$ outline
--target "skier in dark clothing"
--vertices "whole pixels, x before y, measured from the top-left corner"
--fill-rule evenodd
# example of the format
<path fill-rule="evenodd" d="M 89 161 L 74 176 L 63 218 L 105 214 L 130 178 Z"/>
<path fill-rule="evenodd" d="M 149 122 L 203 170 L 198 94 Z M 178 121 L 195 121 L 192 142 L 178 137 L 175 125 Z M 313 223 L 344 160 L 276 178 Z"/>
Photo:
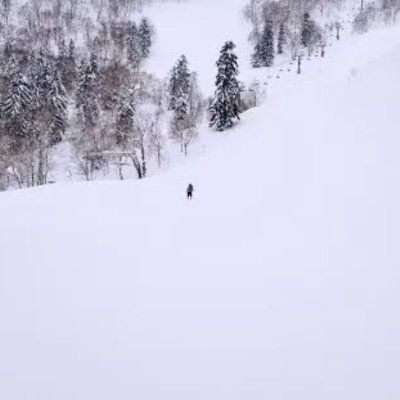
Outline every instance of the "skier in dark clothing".
<path fill-rule="evenodd" d="M 194 190 L 193 185 L 191 184 L 189 184 L 187 190 L 187 197 L 188 199 L 192 199 L 193 194 Z"/>

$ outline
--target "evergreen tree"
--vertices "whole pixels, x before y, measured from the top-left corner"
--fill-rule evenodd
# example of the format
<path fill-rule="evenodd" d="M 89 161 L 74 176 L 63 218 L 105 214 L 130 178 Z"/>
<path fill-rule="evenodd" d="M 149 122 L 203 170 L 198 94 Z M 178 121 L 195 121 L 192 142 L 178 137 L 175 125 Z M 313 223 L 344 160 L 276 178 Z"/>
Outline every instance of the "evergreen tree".
<path fill-rule="evenodd" d="M 4 80 L 4 82 L 6 86 L 10 86 L 13 81 L 13 79 L 16 75 L 17 74 L 21 72 L 18 64 L 14 56 L 11 55 L 9 60 L 8 61 L 4 66 L 3 64 L 2 72 L 2 76 Z"/>
<path fill-rule="evenodd" d="M 62 140 L 62 136 L 65 132 L 67 121 L 67 107 L 68 103 L 65 89 L 61 81 L 60 75 L 56 69 L 54 72 L 50 90 L 50 109 L 52 120 L 50 130 L 50 144 L 54 144 L 59 142 Z"/>
<path fill-rule="evenodd" d="M 188 146 L 198 135 L 197 126 L 201 118 L 203 110 L 202 102 L 202 98 L 197 81 L 197 75 L 189 71 L 187 59 L 183 54 L 174 66 L 170 82 L 170 89 L 174 89 L 170 93 L 170 98 L 169 102 L 174 111 L 170 123 L 170 137 L 181 145 L 181 150 L 186 156 Z"/>
<path fill-rule="evenodd" d="M 275 51 L 274 46 L 274 39 L 273 26 L 272 21 L 267 21 L 264 28 L 263 32 L 256 45 L 255 50 L 252 57 L 252 63 L 253 67 L 259 67 L 263 66 L 268 67 L 272 66 L 274 60 L 274 56 Z"/>
<path fill-rule="evenodd" d="M 183 55 L 178 61 L 176 67 L 176 84 L 174 97 L 174 110 L 178 119 L 183 119 L 187 115 L 188 109 L 188 96 L 190 87 L 189 86 L 190 74 L 188 68 L 188 62 L 186 56 Z"/>
<path fill-rule="evenodd" d="M 197 128 L 202 118 L 204 108 L 203 107 L 203 102 L 201 93 L 198 85 L 196 73 L 188 73 L 187 86 L 188 86 L 187 91 L 182 99 L 183 109 L 180 105 L 179 96 L 177 106 L 170 122 L 170 137 L 181 145 L 181 150 L 186 156 L 187 154 L 189 144 L 195 140 L 198 135 L 198 130 Z"/>
<path fill-rule="evenodd" d="M 7 60 L 12 56 L 13 52 L 13 50 L 11 42 L 8 39 L 4 45 L 4 58 Z"/>
<path fill-rule="evenodd" d="M 75 88 L 77 79 L 77 64 L 76 57 L 77 59 L 75 45 L 74 40 L 70 40 L 67 53 L 67 57 L 65 61 L 65 65 L 63 69 L 59 70 L 61 74 L 61 80 L 64 86 L 69 93 Z"/>
<path fill-rule="evenodd" d="M 23 135 L 24 131 L 19 129 L 25 125 L 24 117 L 25 118 L 31 102 L 31 94 L 29 86 L 22 74 L 16 62 L 14 57 L 12 57 L 6 67 L 7 78 L 6 85 L 6 90 L 4 93 L 2 104 L 2 115 L 11 125 L 15 125 L 15 133 Z"/>
<path fill-rule="evenodd" d="M 11 138 L 11 147 L 14 151 L 18 150 L 29 136 L 27 126 L 28 126 L 29 110 L 31 106 L 31 93 L 28 83 L 23 76 L 13 56 L 12 55 L 5 69 L 6 77 L 5 82 L 5 86 L 3 90 L 1 102 L 1 111 L 5 132 Z"/>
<path fill-rule="evenodd" d="M 40 49 L 39 53 L 31 70 L 31 84 L 33 88 L 34 92 L 34 96 L 35 107 L 45 105 L 48 103 L 50 96 L 50 92 L 52 77 L 52 68 L 50 64 L 48 52 L 44 49 Z"/>
<path fill-rule="evenodd" d="M 117 113 L 117 121 L 116 125 L 117 129 L 117 144 L 122 145 L 126 144 L 129 135 L 132 135 L 132 131 L 134 126 L 134 121 L 136 109 L 134 92 L 133 88 L 130 88 L 129 92 L 126 96 L 122 97 Z"/>
<path fill-rule="evenodd" d="M 92 75 L 93 80 L 94 80 L 98 77 L 99 71 L 98 61 L 97 57 L 95 53 L 92 53 L 90 57 L 89 66 L 90 72 Z"/>
<path fill-rule="evenodd" d="M 29 71 L 30 75 L 30 84 L 34 95 L 29 120 L 29 130 L 34 139 L 39 152 L 43 157 L 47 148 L 61 141 L 66 128 L 67 118 L 67 95 L 58 70 L 59 64 L 53 65 L 50 56 L 45 50 L 41 50 L 37 57 L 32 56 L 32 64 Z M 67 51 L 62 57 L 67 58 Z"/>
<path fill-rule="evenodd" d="M 75 95 L 75 105 L 78 110 L 82 105 L 84 100 L 84 88 L 89 82 L 85 83 L 84 84 L 85 80 L 89 81 L 88 77 L 89 78 L 86 74 L 87 68 L 87 64 L 85 59 L 82 59 L 79 66 L 78 71 L 77 83 L 77 87 Z"/>
<path fill-rule="evenodd" d="M 273 25 L 272 21 L 267 21 L 264 31 L 262 41 L 262 51 L 264 63 L 265 66 L 268 67 L 272 66 L 274 59 L 275 55 L 274 40 Z"/>
<path fill-rule="evenodd" d="M 178 120 L 182 120 L 187 116 L 188 110 L 188 96 L 189 86 L 187 83 L 187 88 L 182 87 L 184 86 L 179 86 L 177 95 L 176 99 L 175 110 L 174 110 Z M 188 73 L 188 79 L 190 75 Z"/>
<path fill-rule="evenodd" d="M 168 89 L 169 95 L 168 106 L 169 110 L 174 110 L 176 101 L 177 91 L 178 80 L 177 77 L 177 64 L 175 64 L 172 69 L 170 74 L 169 85 Z"/>
<path fill-rule="evenodd" d="M 68 57 L 72 59 L 76 59 L 76 51 L 75 42 L 71 39 L 69 43 L 68 50 Z"/>
<path fill-rule="evenodd" d="M 150 49 L 152 45 L 153 39 L 153 28 L 150 22 L 147 18 L 143 18 L 139 26 L 139 40 L 141 52 L 143 58 L 147 58 L 150 54 Z"/>
<path fill-rule="evenodd" d="M 141 47 L 138 29 L 135 23 L 133 22 L 128 31 L 127 36 L 127 58 L 130 64 L 134 69 L 138 69 L 141 63 L 142 59 L 142 49 Z"/>
<path fill-rule="evenodd" d="M 93 71 L 93 65 L 96 71 L 95 65 L 92 58 L 91 61 L 87 66 L 83 60 L 80 69 L 80 75 L 76 95 L 76 108 L 78 109 L 80 117 L 82 117 L 86 127 L 92 127 L 96 124 L 99 113 L 99 109 L 97 95 L 97 75 Z"/>
<path fill-rule="evenodd" d="M 305 13 L 303 17 L 302 31 L 301 34 L 301 42 L 302 46 L 307 47 L 311 44 L 311 42 L 314 30 L 314 24 L 310 17 L 309 13 Z"/>
<path fill-rule="evenodd" d="M 67 48 L 64 37 L 63 39 L 62 37 L 58 43 L 58 58 L 66 58 L 67 56 Z"/>
<path fill-rule="evenodd" d="M 259 39 L 256 44 L 254 52 L 252 56 L 252 65 L 254 68 L 258 68 L 264 65 L 264 63 L 262 53 L 262 44 L 261 39 Z"/>
<path fill-rule="evenodd" d="M 56 65 L 56 69 L 58 70 L 62 84 L 69 92 L 73 90 L 76 82 L 76 64 L 75 45 L 73 41 L 71 40 L 68 47 L 65 45 L 65 41 L 63 39 L 59 47 L 59 52 L 57 58 Z"/>
<path fill-rule="evenodd" d="M 238 64 L 237 57 L 234 52 L 235 46 L 234 42 L 228 41 L 224 45 L 221 51 L 219 59 L 216 64 L 218 69 L 216 81 L 216 92 L 212 104 L 209 109 L 210 115 L 210 127 L 216 126 L 218 131 L 222 131 L 231 127 L 232 127 L 234 118 L 240 119 L 239 114 L 240 92 L 239 83 L 237 79 L 238 71 Z"/>
<path fill-rule="evenodd" d="M 284 26 L 283 22 L 282 24 L 281 22 L 278 37 L 278 44 L 277 49 L 278 54 L 283 54 L 283 48 L 286 42 L 286 36 Z"/>
<path fill-rule="evenodd" d="M 182 115 L 183 118 L 187 111 L 187 101 L 189 90 L 190 82 L 190 74 L 188 68 L 188 62 L 186 56 L 182 55 L 177 62 L 173 68 L 171 72 L 170 80 L 169 85 L 169 108 L 175 111 L 178 115 Z"/>

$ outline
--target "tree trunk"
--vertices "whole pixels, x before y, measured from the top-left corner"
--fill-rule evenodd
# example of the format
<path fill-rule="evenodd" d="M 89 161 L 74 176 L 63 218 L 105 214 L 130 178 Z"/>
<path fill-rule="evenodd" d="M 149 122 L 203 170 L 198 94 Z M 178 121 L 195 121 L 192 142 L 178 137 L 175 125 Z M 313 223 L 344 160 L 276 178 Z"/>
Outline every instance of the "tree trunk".
<path fill-rule="evenodd" d="M 123 157 L 121 157 L 119 158 L 118 171 L 120 179 L 120 180 L 124 180 L 123 174 L 122 171 L 123 167 L 122 162 Z"/>
<path fill-rule="evenodd" d="M 161 168 L 161 147 L 159 144 L 157 147 L 157 156 L 158 168 Z"/>
<path fill-rule="evenodd" d="M 298 65 L 297 74 L 301 74 L 301 56 L 298 56 Z"/>
<path fill-rule="evenodd" d="M 132 163 L 137 173 L 138 177 L 138 179 L 142 179 L 143 177 L 142 169 L 140 164 L 135 154 L 132 154 L 130 157 L 132 161 Z"/>
<path fill-rule="evenodd" d="M 142 176 L 145 177 L 147 172 L 146 157 L 145 150 L 143 144 L 142 142 L 141 147 L 142 171 Z"/>

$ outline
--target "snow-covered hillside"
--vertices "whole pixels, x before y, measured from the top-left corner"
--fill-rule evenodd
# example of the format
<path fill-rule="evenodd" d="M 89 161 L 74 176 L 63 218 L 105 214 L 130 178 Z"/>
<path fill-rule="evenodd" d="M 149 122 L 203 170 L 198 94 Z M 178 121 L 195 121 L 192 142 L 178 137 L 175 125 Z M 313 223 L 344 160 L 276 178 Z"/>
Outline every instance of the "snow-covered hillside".
<path fill-rule="evenodd" d="M 247 1 L 239 0 L 194 0 L 180 3 L 166 3 L 147 8 L 145 12 L 151 19 L 157 27 L 157 38 L 153 56 L 146 67 L 149 71 L 154 73 L 161 78 L 166 77 L 177 59 L 183 54 L 187 56 L 192 69 L 198 72 L 201 86 L 206 95 L 212 95 L 214 90 L 214 83 L 216 71 L 215 63 L 223 43 L 232 39 L 238 47 L 242 75 L 245 75 L 250 66 L 251 45 L 248 41 L 249 25 L 243 18 L 243 8 Z"/>
<path fill-rule="evenodd" d="M 396 400 L 400 397 L 399 374 L 400 297 L 398 290 L 400 274 L 400 144 L 398 110 L 400 55 L 400 33 L 397 27 L 351 38 L 329 51 L 326 59 L 310 61 L 304 75 L 287 74 L 266 104 L 245 114 L 240 125 L 187 164 L 143 181 L 56 185 L 0 194 L 0 398 L 10 400 L 246 399 L 307 400 Z M 175 59 L 182 49 L 161 49 L 154 63 Z M 184 190 L 190 180 L 195 186 L 194 201 L 186 202 Z M 190 55 L 196 64 L 196 52 Z M 214 60 L 207 60 L 210 69 Z"/>

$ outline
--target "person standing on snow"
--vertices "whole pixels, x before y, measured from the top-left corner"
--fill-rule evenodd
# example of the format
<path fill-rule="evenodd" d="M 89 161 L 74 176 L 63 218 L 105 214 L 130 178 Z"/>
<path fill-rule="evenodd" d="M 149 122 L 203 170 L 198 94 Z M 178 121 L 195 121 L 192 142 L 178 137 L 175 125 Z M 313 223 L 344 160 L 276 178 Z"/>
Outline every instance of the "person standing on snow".
<path fill-rule="evenodd" d="M 193 194 L 194 190 L 193 186 L 191 183 L 188 185 L 187 192 L 187 197 L 188 199 L 192 199 Z"/>

